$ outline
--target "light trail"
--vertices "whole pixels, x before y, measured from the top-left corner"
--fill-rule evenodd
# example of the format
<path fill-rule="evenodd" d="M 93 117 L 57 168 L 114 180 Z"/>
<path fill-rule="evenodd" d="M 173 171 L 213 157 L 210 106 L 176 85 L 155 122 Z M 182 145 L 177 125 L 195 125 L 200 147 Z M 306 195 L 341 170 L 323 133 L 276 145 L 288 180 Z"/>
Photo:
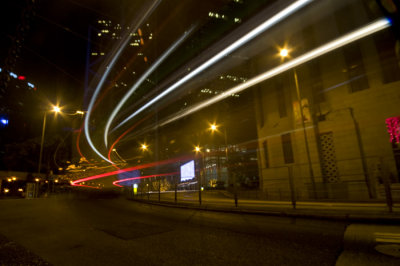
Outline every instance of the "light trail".
<path fill-rule="evenodd" d="M 183 156 L 179 157 L 166 160 L 155 162 L 150 163 L 136 166 L 118 170 L 93 176 L 88 177 L 76 180 L 70 183 L 74 186 L 79 184 L 80 183 L 88 181 L 107 177 L 123 173 L 130 171 L 148 168 L 152 167 L 157 166 L 174 163 L 182 161 L 185 161 L 193 158 L 193 156 Z"/>
<path fill-rule="evenodd" d="M 116 130 L 130 120 L 153 104 L 180 86 L 200 73 L 231 53 L 263 32 L 268 29 L 272 27 L 281 21 L 302 8 L 308 4 L 312 2 L 312 0 L 298 0 L 273 16 L 252 30 L 224 49 L 188 74 L 154 98 L 137 110 L 115 127 L 114 127 L 112 131 Z"/>
<path fill-rule="evenodd" d="M 202 102 L 166 120 L 158 125 L 160 127 L 170 123 L 190 114 L 191 114 L 233 95 L 239 93 L 244 90 L 257 84 L 273 77 L 286 71 L 309 61 L 341 47 L 389 27 L 391 22 L 387 19 L 383 18 L 352 32 L 334 40 L 311 51 L 281 65 L 265 72 L 251 79 L 246 82 L 232 88 L 208 100 Z"/>
<path fill-rule="evenodd" d="M 125 38 L 112 54 L 112 58 L 108 65 L 107 63 L 106 69 L 96 88 L 94 93 L 89 104 L 87 112 L 84 123 L 84 127 L 85 135 L 90 146 L 97 155 L 106 161 L 113 163 L 110 161 L 98 151 L 92 142 L 89 132 L 89 126 L 90 116 L 97 97 L 100 91 L 103 84 L 120 55 L 122 51 L 126 46 L 131 37 L 129 33 Z M 131 25 L 131 32 L 135 32 L 137 29 L 143 22 L 154 10 L 160 2 L 160 0 L 156 0 L 151 4 L 144 14 L 135 25 Z"/>
<path fill-rule="evenodd" d="M 122 187 L 124 186 L 118 185 L 119 183 L 129 181 L 141 179 L 145 179 L 153 177 L 158 177 L 174 175 L 179 174 L 179 172 L 172 172 L 170 173 L 156 174 L 152 175 L 136 177 L 129 178 L 113 181 L 112 184 L 116 186 Z"/>
<path fill-rule="evenodd" d="M 76 184 L 70 184 L 73 186 L 81 187 L 85 187 L 97 189 L 101 189 L 101 188 L 93 186 L 86 185 Z"/>
<path fill-rule="evenodd" d="M 107 136 L 108 137 L 109 128 L 110 128 L 112 122 L 122 107 L 126 102 L 129 98 L 136 90 L 146 79 L 161 63 L 163 63 L 166 58 L 187 38 L 192 32 L 194 28 L 194 26 L 187 31 L 176 41 L 171 46 L 151 67 L 147 70 L 131 88 L 124 96 L 112 112 L 106 124 L 104 131 L 104 141 L 106 148 L 108 144 Z"/>
<path fill-rule="evenodd" d="M 108 158 L 111 162 L 111 153 L 117 143 L 127 134 L 139 125 L 148 118 L 151 116 L 149 115 L 147 115 L 147 116 L 140 120 L 132 126 L 117 138 L 111 146 L 108 153 Z"/>

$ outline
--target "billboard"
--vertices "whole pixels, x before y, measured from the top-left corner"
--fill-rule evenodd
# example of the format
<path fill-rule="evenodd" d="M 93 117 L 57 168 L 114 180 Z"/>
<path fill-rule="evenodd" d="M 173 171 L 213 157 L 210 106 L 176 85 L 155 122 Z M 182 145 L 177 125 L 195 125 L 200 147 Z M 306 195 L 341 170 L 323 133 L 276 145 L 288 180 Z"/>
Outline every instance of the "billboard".
<path fill-rule="evenodd" d="M 182 165 L 181 166 L 180 168 L 181 182 L 189 180 L 194 178 L 195 176 L 195 167 L 194 160 L 192 160 Z"/>

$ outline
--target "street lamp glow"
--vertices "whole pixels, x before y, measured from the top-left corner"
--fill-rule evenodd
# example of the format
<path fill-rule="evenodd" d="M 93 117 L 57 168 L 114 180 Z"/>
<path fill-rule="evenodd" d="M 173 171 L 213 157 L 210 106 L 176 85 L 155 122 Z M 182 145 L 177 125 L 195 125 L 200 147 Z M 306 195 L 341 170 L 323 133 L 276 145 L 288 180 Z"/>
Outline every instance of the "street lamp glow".
<path fill-rule="evenodd" d="M 198 146 L 196 146 L 195 149 L 196 152 L 200 152 L 201 150 L 202 149 Z"/>
<path fill-rule="evenodd" d="M 144 151 L 148 149 L 148 146 L 145 144 L 141 144 L 141 149 Z"/>
<path fill-rule="evenodd" d="M 12 177 L 13 182 L 14 181 L 18 179 L 16 177 Z"/>
<path fill-rule="evenodd" d="M 56 106 L 53 106 L 53 110 L 54 112 L 59 113 L 61 111 L 60 107 Z"/>
<path fill-rule="evenodd" d="M 40 179 L 39 178 L 35 178 L 35 181 L 38 182 L 39 182 Z"/>
<path fill-rule="evenodd" d="M 280 54 L 281 57 L 287 57 L 289 55 L 289 51 L 285 48 L 284 48 L 282 49 L 281 49 L 279 54 Z"/>
<path fill-rule="evenodd" d="M 211 131 L 213 131 L 217 130 L 217 126 L 214 124 L 213 123 L 210 127 Z"/>

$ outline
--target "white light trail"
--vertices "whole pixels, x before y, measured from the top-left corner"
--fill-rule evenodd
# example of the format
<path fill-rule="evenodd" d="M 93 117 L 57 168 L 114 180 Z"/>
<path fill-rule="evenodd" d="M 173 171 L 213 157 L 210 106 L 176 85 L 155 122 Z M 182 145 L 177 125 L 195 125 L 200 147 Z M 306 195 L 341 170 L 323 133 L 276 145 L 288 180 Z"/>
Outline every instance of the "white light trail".
<path fill-rule="evenodd" d="M 116 130 L 137 115 L 162 98 L 189 80 L 200 73 L 220 60 L 257 36 L 261 33 L 270 28 L 300 9 L 308 4 L 312 2 L 312 0 L 299 0 L 290 5 L 255 28 L 249 32 L 220 52 L 194 70 L 177 82 L 171 86 L 137 110 L 113 129 L 112 131 Z"/>
<path fill-rule="evenodd" d="M 246 82 L 232 88 L 208 100 L 202 102 L 163 122 L 158 126 L 163 126 L 202 109 L 210 105 L 220 101 L 234 94 L 236 94 L 248 88 L 273 77 L 288 70 L 293 68 L 341 47 L 386 28 L 390 26 L 390 21 L 385 18 L 376 21 L 370 24 L 334 40 L 311 51 L 281 65 L 265 72 L 251 79 Z"/>
<path fill-rule="evenodd" d="M 172 52 L 190 35 L 193 30 L 193 26 L 189 31 L 185 32 L 156 62 L 147 70 L 131 88 L 124 96 L 112 112 L 106 124 L 104 132 L 104 142 L 107 147 L 108 142 L 107 138 L 110 126 L 115 117 L 126 102 L 129 98 L 143 82 Z"/>
<path fill-rule="evenodd" d="M 89 132 L 89 126 L 90 116 L 94 105 L 101 88 L 109 73 L 113 67 L 116 61 L 119 57 L 122 51 L 130 40 L 130 34 L 128 34 L 124 41 L 119 45 L 119 48 L 116 48 L 116 52 L 111 54 L 113 55 L 112 59 L 107 66 L 105 71 L 100 81 L 97 86 L 89 104 L 87 112 L 84 123 L 84 130 L 86 138 L 88 143 L 95 153 L 108 162 L 113 163 L 110 161 L 98 151 L 92 142 Z M 137 29 L 143 22 L 152 12 L 158 4 L 159 4 L 160 0 L 153 2 L 145 12 L 143 16 L 139 20 L 136 24 L 131 27 L 132 31 L 130 32 L 135 32 Z"/>

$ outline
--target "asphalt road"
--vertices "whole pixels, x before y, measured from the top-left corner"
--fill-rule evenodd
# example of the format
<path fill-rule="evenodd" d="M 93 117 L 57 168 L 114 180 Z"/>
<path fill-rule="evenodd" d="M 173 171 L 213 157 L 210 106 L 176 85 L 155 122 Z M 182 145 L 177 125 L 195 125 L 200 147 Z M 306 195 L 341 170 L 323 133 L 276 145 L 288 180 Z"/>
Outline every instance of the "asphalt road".
<path fill-rule="evenodd" d="M 25 200 L 0 200 L 0 233 L 37 255 L 45 261 L 55 265 L 238 265 L 335 265 L 343 251 L 343 238 L 347 225 L 343 222 L 240 214 L 173 208 L 137 203 L 121 198 L 101 198 L 80 196 Z M 346 265 L 346 259 L 341 258 L 341 265 Z"/>

